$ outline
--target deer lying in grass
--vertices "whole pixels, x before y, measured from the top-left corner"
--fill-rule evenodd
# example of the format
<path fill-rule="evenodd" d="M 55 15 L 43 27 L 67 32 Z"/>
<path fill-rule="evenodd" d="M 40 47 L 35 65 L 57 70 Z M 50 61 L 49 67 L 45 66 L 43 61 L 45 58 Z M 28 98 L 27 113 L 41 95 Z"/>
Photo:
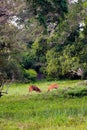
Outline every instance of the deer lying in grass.
<path fill-rule="evenodd" d="M 41 92 L 41 90 L 37 87 L 33 85 L 32 84 L 29 88 L 29 92 L 36 91 L 37 92 Z"/>
<path fill-rule="evenodd" d="M 57 84 L 53 84 L 48 87 L 48 92 L 54 89 L 58 89 L 59 86 Z"/>

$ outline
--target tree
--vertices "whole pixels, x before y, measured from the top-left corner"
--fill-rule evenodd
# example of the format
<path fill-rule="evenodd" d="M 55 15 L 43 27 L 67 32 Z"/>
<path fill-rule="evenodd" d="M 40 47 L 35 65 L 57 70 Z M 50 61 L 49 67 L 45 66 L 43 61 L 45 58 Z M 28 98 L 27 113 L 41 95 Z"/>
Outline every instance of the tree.
<path fill-rule="evenodd" d="M 53 78 L 56 79 L 60 77 L 61 73 L 61 68 L 59 58 L 59 56 L 58 51 L 57 53 L 53 47 L 51 50 L 47 51 L 46 55 L 47 63 L 46 69 L 47 73 L 47 77 L 49 78 Z"/>
<path fill-rule="evenodd" d="M 44 26 L 47 31 L 47 29 L 48 27 L 51 22 L 53 27 L 54 25 L 54 27 L 59 24 L 61 18 L 64 18 L 65 13 L 69 12 L 68 11 L 67 0 L 63 0 L 59 1 L 61 0 L 54 0 L 56 1 L 52 0 L 48 1 L 50 0 L 27 0 L 30 13 L 32 11 L 34 16 L 39 20 L 40 24 Z M 55 26 L 54 24 L 55 22 Z"/>
<path fill-rule="evenodd" d="M 16 61 L 18 60 L 16 60 L 19 56 L 20 55 L 15 56 L 16 53 L 17 55 L 24 46 L 20 43 L 24 43 L 23 42 L 19 42 L 19 38 L 17 36 L 19 31 L 17 27 L 14 26 L 13 27 L 9 21 L 8 23 L 9 19 L 10 19 L 15 15 L 19 14 L 21 10 L 21 7 L 19 7 L 19 2 L 15 1 L 16 0 L 11 1 L 7 0 L 0 0 L 0 96 L 2 96 L 3 85 L 9 78 L 12 79 L 12 73 L 11 77 L 9 77 L 7 72 L 7 68 L 9 68 L 9 74 L 11 69 L 14 72 L 15 69 L 13 70 L 11 65 L 10 67 L 8 66 L 12 64 L 8 64 L 12 62 L 10 61 L 14 59 Z M 18 65 L 16 65 L 17 61 L 14 66 L 17 70 Z"/>
<path fill-rule="evenodd" d="M 48 53 L 50 58 L 47 57 L 47 73 L 49 74 L 54 73 L 52 74 L 57 73 L 55 74 L 59 73 L 59 70 L 62 76 L 66 75 L 68 72 L 72 71 L 78 73 L 76 72 L 80 67 L 82 70 L 86 69 L 85 67 L 87 66 L 86 55 L 87 57 L 86 50 L 86 45 L 87 41 L 86 40 L 86 36 L 85 36 L 82 31 L 82 34 L 80 29 L 81 29 L 79 25 L 84 21 L 85 22 L 86 15 L 86 11 L 83 5 L 84 5 L 84 2 L 80 1 L 78 3 L 72 4 L 70 5 L 68 14 L 66 15 L 64 20 L 62 20 L 56 28 L 54 33 L 51 35 L 50 36 L 47 40 L 52 52 L 52 50 L 54 50 L 52 54 L 50 51 L 47 51 L 47 55 L 48 55 Z M 84 27 L 84 28 L 82 27 L 85 32 L 86 34 L 86 23 Z M 82 38 L 80 37 L 84 35 L 84 38 Z M 55 59 L 55 54 L 57 55 Z M 57 68 L 59 68 L 60 65 L 60 69 Z M 51 75 L 50 75 L 51 77 L 53 76 Z M 81 40 L 84 39 L 85 39 L 85 40 Z M 51 58 L 52 57 L 54 58 Z"/>

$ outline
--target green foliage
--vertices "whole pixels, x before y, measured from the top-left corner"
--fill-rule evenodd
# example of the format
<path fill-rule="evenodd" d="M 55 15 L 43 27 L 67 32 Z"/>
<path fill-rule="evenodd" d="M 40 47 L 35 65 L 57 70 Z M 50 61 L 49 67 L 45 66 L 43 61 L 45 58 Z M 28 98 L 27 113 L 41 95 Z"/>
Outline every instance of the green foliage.
<path fill-rule="evenodd" d="M 41 37 L 39 39 L 35 39 L 37 40 L 32 44 L 32 54 L 33 52 L 35 59 L 35 63 L 34 61 L 33 67 L 38 73 L 40 72 L 44 73 L 43 72 L 42 70 L 44 70 L 40 68 L 46 67 L 45 66 L 46 60 L 46 56 L 45 56 L 48 48 L 47 41 L 45 38 Z"/>
<path fill-rule="evenodd" d="M 54 0 L 56 1 L 50 0 L 51 1 L 47 0 L 42 0 L 44 1 L 40 0 L 27 0 L 29 3 L 29 9 L 34 11 L 34 16 L 35 14 L 37 18 L 42 25 L 47 29 L 47 25 L 48 21 L 51 22 L 59 21 L 60 18 L 65 16 L 63 15 L 68 12 L 67 0 L 60 0 L 62 1 Z"/>
<path fill-rule="evenodd" d="M 60 64 L 58 56 L 58 53 L 54 52 L 56 51 L 52 49 L 48 51 L 46 55 L 47 63 L 47 68 L 46 69 L 48 76 L 49 78 L 49 76 L 53 78 L 59 78 L 59 76 L 61 72 Z"/>
<path fill-rule="evenodd" d="M 85 68 L 87 65 L 86 56 L 87 58 L 86 49 L 86 36 L 85 34 L 83 38 L 80 37 L 80 31 L 81 33 L 79 26 L 78 21 L 81 22 L 85 19 L 86 14 L 85 13 L 85 9 L 82 8 L 83 4 L 81 3 L 79 4 L 75 4 L 71 5 L 72 10 L 71 10 L 65 18 L 65 20 L 61 21 L 55 30 L 55 32 L 50 36 L 52 37 L 48 38 L 48 43 L 51 49 L 52 50 L 53 50 L 53 53 L 49 53 L 50 52 L 52 52 L 48 50 L 47 53 L 47 55 L 49 54 L 50 59 L 49 57 L 48 59 L 48 55 L 47 57 L 47 73 L 54 73 L 58 74 L 60 71 L 60 75 L 62 75 L 62 77 L 68 72 L 72 70 L 75 71 L 77 71 L 79 67 L 80 68 L 87 70 Z M 79 17 L 78 12 L 81 11 L 81 17 L 80 21 L 79 21 Z M 86 24 L 85 24 L 83 33 L 84 31 L 86 34 Z M 55 47 L 55 52 L 54 50 Z M 56 53 L 56 57 L 55 55 Z M 85 21 L 86 23 L 86 20 Z M 56 75 L 55 76 L 56 78 Z"/>
<path fill-rule="evenodd" d="M 87 96 L 87 89 L 85 85 L 83 87 L 81 86 L 79 87 L 77 86 L 73 88 L 65 88 L 67 89 L 63 92 L 63 96 L 70 98 L 74 98 L 77 97 L 81 98 L 82 97 Z"/>
<path fill-rule="evenodd" d="M 29 54 L 25 54 L 22 58 L 22 60 L 20 64 L 21 64 L 23 68 L 27 69 L 32 68 L 35 61 L 35 56 L 32 52 L 32 50 Z"/>
<path fill-rule="evenodd" d="M 20 41 L 20 43 L 18 37 L 17 38 L 18 30 L 14 27 L 10 27 L 7 23 L 6 25 L 0 26 L 1 27 L 0 34 L 1 32 L 0 37 L 0 72 L 7 75 L 7 77 L 5 78 L 10 79 L 19 80 L 23 77 L 21 75 L 22 73 L 21 68 L 19 64 L 19 61 L 21 61 L 21 56 L 20 58 L 21 50 L 21 49 L 25 48 L 24 44 L 21 43 L 24 43 Z M 24 51 L 25 50 L 22 50 L 22 54 Z"/>
<path fill-rule="evenodd" d="M 78 3 L 70 4 L 69 5 L 67 0 L 27 0 L 29 4 L 27 4 L 29 8 L 20 13 L 20 14 L 23 19 L 24 24 L 27 24 L 26 20 L 27 22 L 28 20 L 28 25 L 24 28 L 20 30 L 19 30 L 15 27 L 11 26 L 7 23 L 4 25 L 0 25 L 0 73 L 6 74 L 9 78 L 15 77 L 18 81 L 21 77 L 21 80 L 24 72 L 26 79 L 33 80 L 32 72 L 25 72 L 23 71 L 26 70 L 31 69 L 35 70 L 38 75 L 41 74 L 50 79 L 66 78 L 66 74 L 72 72 L 70 71 L 77 72 L 80 67 L 83 71 L 83 75 L 80 75 L 85 78 L 86 78 L 87 67 L 87 29 L 86 6 L 87 2 L 85 1 L 79 0 Z M 80 27 L 79 25 L 80 23 L 84 23 L 84 27 Z M 18 2 L 19 5 L 22 6 L 23 2 L 22 3 Z M 18 12 L 20 12 L 20 6 L 18 10 L 18 5 L 17 5 Z M 49 34 L 46 33 L 48 30 Z M 80 30 L 83 29 L 83 31 Z"/>
<path fill-rule="evenodd" d="M 34 81 L 36 80 L 37 76 L 37 72 L 33 69 L 27 69 L 29 70 L 25 69 L 24 72 L 24 76 L 25 82 Z"/>
<path fill-rule="evenodd" d="M 23 74 L 21 66 L 15 61 L 17 60 L 11 60 L 9 61 L 8 62 L 6 66 L 5 65 L 4 71 L 6 72 L 7 76 L 7 78 L 13 80 L 22 81 L 23 77 Z"/>
<path fill-rule="evenodd" d="M 36 41 L 33 43 L 33 45 L 32 45 L 32 49 L 37 57 L 39 58 L 39 57 L 44 57 L 45 54 L 46 54 L 46 51 L 47 51 L 47 47 L 49 47 L 47 46 L 47 40 L 46 39 L 42 37 L 42 38 L 36 39 Z M 38 57 L 38 56 L 40 56 Z"/>

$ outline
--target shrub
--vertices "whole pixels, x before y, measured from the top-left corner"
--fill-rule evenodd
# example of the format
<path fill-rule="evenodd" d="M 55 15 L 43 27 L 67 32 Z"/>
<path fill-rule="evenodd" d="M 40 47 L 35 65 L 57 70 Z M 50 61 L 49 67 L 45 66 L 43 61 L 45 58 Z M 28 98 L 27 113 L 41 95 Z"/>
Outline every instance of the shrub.
<path fill-rule="evenodd" d="M 84 70 L 84 71 L 81 78 L 83 79 L 87 79 L 87 70 Z"/>
<path fill-rule="evenodd" d="M 33 69 L 27 69 L 29 70 L 25 69 L 24 72 L 24 77 L 26 81 L 35 81 L 35 80 L 37 77 L 37 72 Z"/>

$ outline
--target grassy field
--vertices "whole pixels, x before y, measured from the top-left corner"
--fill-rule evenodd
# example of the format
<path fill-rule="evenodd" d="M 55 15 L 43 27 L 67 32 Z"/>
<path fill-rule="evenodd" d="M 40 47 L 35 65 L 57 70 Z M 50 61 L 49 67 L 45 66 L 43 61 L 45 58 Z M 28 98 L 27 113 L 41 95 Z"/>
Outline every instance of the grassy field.
<path fill-rule="evenodd" d="M 38 93 L 34 92 L 30 93 L 28 92 L 28 88 L 31 83 L 27 84 L 22 84 L 18 83 L 10 84 L 8 92 L 8 95 L 5 95 L 0 98 L 0 130 L 87 130 L 87 85 L 83 84 L 83 81 L 72 80 L 72 81 L 66 80 L 68 81 L 61 81 L 43 82 L 39 82 L 33 83 L 37 86 L 42 90 L 42 93 Z M 53 83 L 57 83 L 59 84 L 59 88 L 58 90 L 54 90 L 48 93 L 47 92 L 47 87 Z M 6 90 L 6 85 L 5 88 Z"/>

